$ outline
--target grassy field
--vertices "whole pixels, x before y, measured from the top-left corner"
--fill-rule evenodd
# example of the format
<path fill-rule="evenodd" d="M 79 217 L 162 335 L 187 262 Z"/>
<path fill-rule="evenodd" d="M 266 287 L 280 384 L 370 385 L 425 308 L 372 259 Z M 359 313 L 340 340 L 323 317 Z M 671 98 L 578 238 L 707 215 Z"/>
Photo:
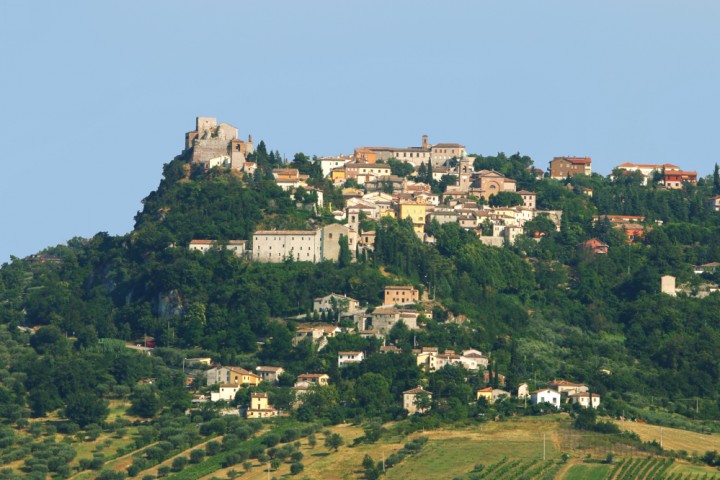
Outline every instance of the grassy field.
<path fill-rule="evenodd" d="M 720 435 L 716 434 L 704 434 L 677 429 L 633 422 L 616 422 L 621 429 L 630 431 L 638 434 L 643 441 L 656 441 L 660 443 L 662 430 L 662 440 L 663 448 L 671 450 L 684 450 L 690 453 L 696 452 L 701 455 L 708 450 L 720 450 Z"/>
<path fill-rule="evenodd" d="M 607 465 L 587 464 L 576 464 L 571 466 L 564 474 L 563 479 L 566 480 L 604 480 L 610 472 L 611 466 Z"/>

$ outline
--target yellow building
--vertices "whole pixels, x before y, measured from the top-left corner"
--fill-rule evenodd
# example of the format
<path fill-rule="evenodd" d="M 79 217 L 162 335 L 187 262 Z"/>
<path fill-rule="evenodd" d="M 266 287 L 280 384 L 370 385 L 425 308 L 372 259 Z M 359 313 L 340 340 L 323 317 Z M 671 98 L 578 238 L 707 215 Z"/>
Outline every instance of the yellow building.
<path fill-rule="evenodd" d="M 485 398 L 488 404 L 492 403 L 493 393 L 493 388 L 491 387 L 484 387 L 486 388 L 478 389 L 476 392 L 476 400 L 479 400 L 481 398 Z"/>
<path fill-rule="evenodd" d="M 278 415 L 278 411 L 268 404 L 268 394 L 263 392 L 251 393 L 250 404 L 246 414 L 247 418 L 260 418 L 273 417 Z"/>
<path fill-rule="evenodd" d="M 412 221 L 414 229 L 417 234 L 423 234 L 426 221 L 426 211 L 427 205 L 424 203 L 413 201 L 400 201 L 398 205 L 398 215 L 399 219 L 403 219 L 410 218 Z"/>

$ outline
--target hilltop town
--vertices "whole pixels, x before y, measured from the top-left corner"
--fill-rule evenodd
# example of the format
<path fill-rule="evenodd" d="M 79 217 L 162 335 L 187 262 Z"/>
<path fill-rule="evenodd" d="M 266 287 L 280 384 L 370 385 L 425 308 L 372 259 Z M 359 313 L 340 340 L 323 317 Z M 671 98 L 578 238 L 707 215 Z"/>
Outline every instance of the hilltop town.
<path fill-rule="evenodd" d="M 720 168 L 705 177 L 676 161 L 653 164 L 619 163 L 607 177 L 594 173 L 591 156 L 556 156 L 541 170 L 526 154 L 473 155 L 460 143 L 434 143 L 425 135 L 415 147 L 348 146 L 347 154 L 316 158 L 297 152 L 290 161 L 234 126 L 199 116 L 176 157 L 164 164 L 160 185 L 144 198 L 131 233 L 77 238 L 0 267 L 0 368 L 2 478 L 198 478 L 275 477 L 376 479 L 386 475 L 435 478 L 535 478 L 683 478 L 719 465 L 720 374 L 714 357 L 720 346 Z M 667 440 L 662 431 L 671 427 L 693 441 Z"/>

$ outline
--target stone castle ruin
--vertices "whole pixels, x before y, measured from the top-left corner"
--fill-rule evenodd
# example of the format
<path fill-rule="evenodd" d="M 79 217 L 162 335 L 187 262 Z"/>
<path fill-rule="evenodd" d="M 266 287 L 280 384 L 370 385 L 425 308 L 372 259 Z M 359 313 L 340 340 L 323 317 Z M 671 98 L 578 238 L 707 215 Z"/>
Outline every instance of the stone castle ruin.
<path fill-rule="evenodd" d="M 201 164 L 207 168 L 218 166 L 228 166 L 237 170 L 242 170 L 246 161 L 246 155 L 254 153 L 254 145 L 250 134 L 247 141 L 243 141 L 238 138 L 238 129 L 227 123 L 217 123 L 217 119 L 213 117 L 196 117 L 196 130 L 185 133 L 185 151 L 191 153 L 191 162 L 195 164 Z"/>

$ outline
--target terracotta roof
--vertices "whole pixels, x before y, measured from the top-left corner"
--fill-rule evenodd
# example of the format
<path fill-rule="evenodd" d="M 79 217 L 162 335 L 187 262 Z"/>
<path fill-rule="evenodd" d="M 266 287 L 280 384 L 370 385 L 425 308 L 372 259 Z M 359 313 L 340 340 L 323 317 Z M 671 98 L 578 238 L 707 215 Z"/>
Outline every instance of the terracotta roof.
<path fill-rule="evenodd" d="M 276 372 L 283 369 L 281 368 L 283 367 L 264 366 L 258 366 L 257 368 L 256 366 L 256 371 L 269 371 Z"/>
<path fill-rule="evenodd" d="M 553 380 L 549 382 L 549 385 L 563 386 L 582 387 L 586 386 L 587 385 L 576 383 L 571 382 L 564 380 Z"/>
<path fill-rule="evenodd" d="M 576 393 L 572 393 L 567 396 L 572 397 L 588 397 L 592 396 L 594 398 L 600 398 L 600 395 L 595 393 L 587 392 L 578 392 Z"/>
<path fill-rule="evenodd" d="M 555 157 L 552 161 L 559 160 L 565 160 L 570 162 L 574 164 L 590 164 L 591 162 L 591 158 L 589 157 Z"/>
<path fill-rule="evenodd" d="M 252 394 L 251 392 L 251 397 L 256 398 L 267 398 L 268 396 L 268 394 L 264 392 L 253 392 Z"/>
<path fill-rule="evenodd" d="M 298 375 L 297 379 L 304 378 L 318 378 L 326 376 L 330 376 L 327 374 L 307 373 L 305 374 Z"/>
<path fill-rule="evenodd" d="M 351 355 L 355 356 L 360 355 L 364 352 L 352 351 L 342 351 L 337 353 L 339 354 L 337 355 Z"/>
<path fill-rule="evenodd" d="M 254 233 L 254 235 L 317 235 L 319 231 L 315 230 L 259 230 Z"/>
<path fill-rule="evenodd" d="M 403 394 L 415 394 L 424 392 L 425 393 L 431 393 L 427 391 L 420 386 L 417 386 L 419 387 L 410 390 L 404 391 Z"/>

